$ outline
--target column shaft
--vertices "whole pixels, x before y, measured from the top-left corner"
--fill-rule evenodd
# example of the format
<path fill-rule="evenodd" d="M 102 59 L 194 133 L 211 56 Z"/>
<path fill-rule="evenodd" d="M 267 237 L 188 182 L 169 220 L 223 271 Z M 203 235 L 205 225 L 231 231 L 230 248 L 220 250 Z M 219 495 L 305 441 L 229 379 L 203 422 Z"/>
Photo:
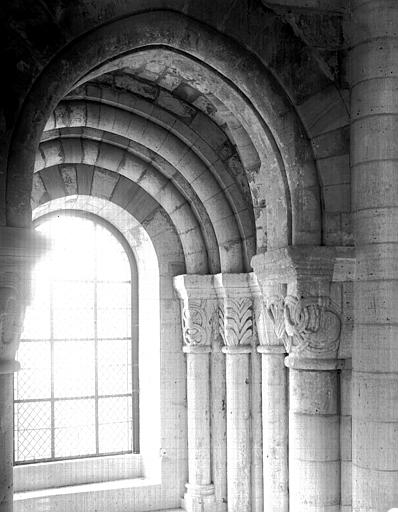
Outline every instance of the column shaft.
<path fill-rule="evenodd" d="M 262 377 L 262 370 L 261 355 L 254 348 L 250 357 L 251 363 L 251 396 L 250 400 L 251 408 L 251 427 L 252 451 L 251 474 L 252 496 L 252 512 L 263 512 L 264 508 L 263 493 L 263 472 L 262 429 L 262 387 L 261 383 Z"/>
<path fill-rule="evenodd" d="M 385 512 L 398 505 L 398 409 L 395 404 L 398 393 L 398 315 L 397 311 L 398 295 L 398 143 L 398 63 L 397 59 L 398 37 L 398 3 L 394 0 L 377 0 L 371 1 L 353 0 L 351 7 L 352 24 L 350 34 L 351 136 L 352 195 L 353 201 L 354 229 L 357 259 L 354 298 L 353 390 L 352 402 L 353 456 L 353 512 Z"/>
<path fill-rule="evenodd" d="M 223 347 L 226 354 L 227 409 L 227 475 L 228 497 L 228 512 L 251 512 L 251 450 L 250 427 L 250 357 L 251 347 Z"/>
<path fill-rule="evenodd" d="M 13 508 L 13 400 L 13 373 L 7 374 L 0 374 L 0 444 L 1 448 L 0 459 L 0 512 L 12 512 Z"/>
<path fill-rule="evenodd" d="M 218 346 L 216 351 L 215 348 L 211 356 L 211 447 L 213 479 L 217 508 L 217 512 L 223 512 L 227 510 L 227 443 L 226 420 L 226 388 L 225 365 L 225 357 Z"/>
<path fill-rule="evenodd" d="M 288 512 L 289 508 L 288 483 L 288 417 L 287 394 L 287 370 L 284 364 L 285 352 L 283 347 L 274 347 L 284 351 L 281 353 L 266 353 L 270 346 L 261 346 L 257 349 L 262 352 L 262 404 L 263 426 L 263 466 L 264 512 Z"/>
<path fill-rule="evenodd" d="M 183 351 L 187 353 L 187 383 L 188 421 L 188 460 L 189 480 L 186 485 L 187 491 L 184 497 L 186 509 L 190 512 L 215 512 L 215 504 L 214 486 L 211 481 L 210 401 L 210 346 L 186 346 Z"/>
<path fill-rule="evenodd" d="M 203 347 L 208 350 L 203 353 L 187 353 L 187 389 L 188 411 L 188 446 L 189 468 L 189 484 L 199 486 L 211 484 L 210 451 L 210 394 L 209 382 L 210 378 L 209 365 L 209 357 L 210 347 Z"/>
<path fill-rule="evenodd" d="M 289 464 L 290 512 L 340 512 L 340 421 L 338 407 L 338 375 L 336 371 L 314 371 L 290 369 L 289 374 L 289 401 L 290 405 L 289 416 Z"/>
<path fill-rule="evenodd" d="M 352 407 L 351 402 L 352 372 L 351 368 L 345 368 L 341 371 L 340 380 L 341 414 L 340 423 L 340 439 L 341 461 L 341 512 L 351 512 L 352 508 Z M 345 363 L 349 367 L 349 361 Z"/>

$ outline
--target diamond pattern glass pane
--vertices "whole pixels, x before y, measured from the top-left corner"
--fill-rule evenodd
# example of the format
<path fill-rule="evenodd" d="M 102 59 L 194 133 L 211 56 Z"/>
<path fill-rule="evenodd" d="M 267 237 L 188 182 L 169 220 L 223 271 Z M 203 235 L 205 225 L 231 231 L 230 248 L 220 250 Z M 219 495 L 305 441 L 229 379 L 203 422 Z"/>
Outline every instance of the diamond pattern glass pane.
<path fill-rule="evenodd" d="M 122 244 L 110 230 L 90 218 L 61 214 L 44 221 L 37 229 L 51 239 L 51 248 L 33 270 L 32 290 L 33 300 L 27 312 L 23 337 L 18 354 L 22 368 L 14 379 L 15 411 L 15 462 L 20 463 L 132 451 L 133 374 L 131 328 L 131 272 L 130 261 Z"/>
<path fill-rule="evenodd" d="M 131 340 L 100 340 L 98 343 L 98 395 L 125 394 L 131 393 L 132 385 L 131 348 Z"/>
<path fill-rule="evenodd" d="M 97 334 L 99 338 L 120 338 L 129 337 L 131 332 L 131 314 L 129 310 L 118 310 L 98 309 L 97 320 Z"/>
<path fill-rule="evenodd" d="M 81 308 L 85 309 L 89 309 L 93 308 L 94 300 L 94 282 L 75 282 L 55 281 L 53 284 L 53 309 L 63 309 L 68 308 L 77 309 Z"/>
<path fill-rule="evenodd" d="M 99 309 L 121 309 L 125 310 L 131 308 L 131 283 L 126 283 L 115 282 L 111 283 L 98 283 L 97 288 L 97 303 Z"/>
<path fill-rule="evenodd" d="M 96 450 L 95 441 L 95 403 L 94 399 L 86 399 L 82 400 L 76 400 L 56 401 L 54 417 L 55 423 L 55 457 L 67 457 L 79 455 L 86 455 L 95 454 Z"/>
<path fill-rule="evenodd" d="M 27 307 L 25 316 L 23 332 L 20 339 L 48 339 L 50 336 L 50 311 L 45 309 L 31 307 Z"/>
<path fill-rule="evenodd" d="M 46 257 L 47 271 L 53 279 L 57 279 L 61 274 L 63 279 L 79 280 L 92 279 L 94 276 L 94 268 L 92 264 L 95 253 L 95 230 L 91 221 L 76 217 L 60 216 L 42 224 L 36 228 L 50 238 L 53 244 L 51 254 Z"/>
<path fill-rule="evenodd" d="M 69 340 L 67 341 L 58 341 L 54 342 L 54 394 L 55 398 L 91 396 L 95 394 L 95 363 L 94 340 L 81 340 L 77 341 Z"/>
<path fill-rule="evenodd" d="M 70 308 L 68 309 L 59 309 L 54 311 L 54 339 L 77 338 L 94 338 L 94 309 L 80 309 Z"/>
<path fill-rule="evenodd" d="M 41 342 L 25 342 L 21 341 L 16 359 L 21 363 L 21 370 L 16 373 L 14 381 L 14 395 L 15 399 L 51 398 L 51 347 L 49 341 Z"/>
<path fill-rule="evenodd" d="M 113 451 L 127 451 L 131 450 L 132 434 L 132 404 L 131 397 L 116 397 L 112 398 L 103 398 L 99 399 L 99 449 L 101 453 Z"/>
<path fill-rule="evenodd" d="M 97 279 L 100 281 L 118 281 L 129 280 L 131 276 L 131 271 L 128 258 L 122 246 L 119 242 L 109 231 L 102 227 L 97 227 L 97 245 L 101 247 L 101 251 L 98 251 L 97 266 Z M 109 261 L 112 261 L 112 265 L 109 265 Z"/>
<path fill-rule="evenodd" d="M 54 337 L 59 339 L 72 338 L 94 338 L 94 283 L 77 283 L 55 282 L 53 286 L 53 321 Z"/>
<path fill-rule="evenodd" d="M 32 283 L 32 296 L 31 305 L 27 307 L 25 315 L 23 332 L 20 339 L 48 339 L 50 336 L 50 303 L 49 282 L 44 279 L 40 282 L 35 278 Z"/>
<path fill-rule="evenodd" d="M 15 444 L 16 450 L 15 457 L 16 461 L 20 461 L 47 459 L 51 457 L 51 405 L 49 401 L 44 402 L 16 403 L 14 407 L 15 409 Z"/>

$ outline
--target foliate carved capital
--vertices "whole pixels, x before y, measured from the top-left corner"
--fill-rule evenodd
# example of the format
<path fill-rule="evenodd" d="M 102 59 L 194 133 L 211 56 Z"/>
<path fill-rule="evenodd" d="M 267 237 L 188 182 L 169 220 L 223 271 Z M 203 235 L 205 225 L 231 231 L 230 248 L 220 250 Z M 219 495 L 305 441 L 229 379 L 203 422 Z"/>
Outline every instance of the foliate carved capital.
<path fill-rule="evenodd" d="M 302 356 L 315 358 L 336 357 L 339 346 L 341 326 L 341 320 L 337 307 L 329 297 L 316 297 L 300 298 L 289 295 L 285 297 L 279 296 L 269 297 L 266 302 L 266 311 L 271 322 L 276 336 L 283 342 L 288 353 Z"/>
<path fill-rule="evenodd" d="M 224 343 L 228 347 L 233 347 L 251 344 L 253 336 L 253 302 L 251 298 L 243 297 L 239 298 L 225 298 L 219 308 L 219 321 L 220 333 Z"/>
<path fill-rule="evenodd" d="M 199 346 L 210 346 L 217 335 L 217 311 L 215 301 L 209 301 L 205 299 L 190 299 L 182 303 L 182 320 L 183 338 L 185 345 L 192 347 Z"/>

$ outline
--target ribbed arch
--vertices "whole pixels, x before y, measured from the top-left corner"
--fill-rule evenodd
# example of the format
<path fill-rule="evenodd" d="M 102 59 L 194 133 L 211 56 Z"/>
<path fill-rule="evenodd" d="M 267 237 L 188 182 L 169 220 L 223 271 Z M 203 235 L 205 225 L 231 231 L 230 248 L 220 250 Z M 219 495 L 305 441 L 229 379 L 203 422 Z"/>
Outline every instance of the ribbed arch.
<path fill-rule="evenodd" d="M 198 135 L 185 127 L 184 140 L 171 133 L 170 127 L 175 126 L 171 117 L 164 115 L 163 120 L 168 129 L 130 112 L 94 102 L 70 101 L 63 103 L 55 110 L 46 127 L 47 131 L 43 135 L 46 154 L 51 151 L 47 143 L 49 138 L 62 137 L 62 143 L 55 143 L 52 147 L 58 157 L 66 151 L 73 154 L 76 149 L 71 147 L 70 137 L 81 137 L 84 157 L 91 155 L 89 160 L 81 160 L 92 165 L 102 165 L 102 161 L 113 161 L 108 163 L 114 169 L 117 161 L 117 171 L 135 180 L 150 179 L 155 182 L 157 178 L 146 171 L 143 161 L 149 162 L 175 184 L 177 188 L 192 205 L 206 239 L 216 237 L 220 249 L 221 267 L 233 269 L 238 272 L 249 269 L 250 260 L 255 250 L 255 238 L 252 211 L 237 184 L 213 149 L 202 140 L 198 143 Z M 97 151 L 85 141 L 92 139 L 110 142 L 109 147 L 103 147 Z M 43 162 L 43 149 L 37 155 L 36 169 L 49 164 Z M 126 158 L 116 146 L 127 148 L 130 157 Z M 210 257 L 214 255 L 213 244 L 211 240 L 207 245 Z M 213 162 L 210 167 L 206 165 L 197 153 Z M 140 162 L 134 161 L 133 153 L 140 158 Z M 57 161 L 49 165 L 61 163 Z"/>
<path fill-rule="evenodd" d="M 66 138 L 44 141 L 40 146 L 39 156 L 36 161 L 36 171 L 57 165 L 83 163 L 89 166 L 95 166 L 124 176 L 136 183 L 158 202 L 162 205 L 178 228 L 179 233 L 185 238 L 189 237 L 193 232 L 202 238 L 202 230 L 187 200 L 175 187 L 173 181 L 155 170 L 153 166 L 149 165 L 127 151 L 103 141 L 98 141 L 82 138 Z M 231 217 L 229 210 L 225 216 L 223 209 L 216 210 L 220 217 L 216 217 L 210 207 L 219 197 L 213 198 L 214 189 L 208 188 L 209 200 L 203 203 L 213 221 L 212 225 L 216 234 L 221 267 L 226 271 L 242 271 L 242 248 L 240 236 L 230 223 Z M 206 252 L 204 243 L 201 252 Z M 214 248 L 209 246 L 210 251 Z"/>
<path fill-rule="evenodd" d="M 120 190 L 123 186 L 129 191 L 130 201 L 123 207 L 144 225 L 151 219 L 158 210 L 168 217 L 178 235 L 179 243 L 182 247 L 186 266 L 191 272 L 194 267 L 198 273 L 207 273 L 209 269 L 207 252 L 200 228 L 187 202 L 176 190 L 171 188 L 167 191 L 171 196 L 165 209 L 156 196 L 159 189 L 152 189 L 147 185 L 147 190 L 143 184 L 135 184 L 125 177 L 120 184 L 119 178 L 111 159 L 107 167 L 95 165 L 89 158 L 82 164 L 78 148 L 74 148 L 74 153 L 70 154 L 68 150 L 64 150 L 64 157 L 57 161 L 53 161 L 51 165 L 38 171 L 38 177 L 44 185 L 46 193 L 44 200 L 59 198 L 64 194 L 68 195 L 65 180 L 68 174 L 59 172 L 59 166 L 65 164 L 79 165 L 80 180 L 84 179 L 83 174 L 92 172 L 90 176 L 84 180 L 92 182 L 88 194 L 112 200 L 113 195 L 120 195 Z M 135 185 L 135 191 L 129 187 L 129 181 Z M 50 155 L 47 162 L 51 163 Z M 46 154 L 46 147 L 42 150 Z M 50 152 L 53 157 L 55 152 Z"/>
<path fill-rule="evenodd" d="M 194 188 L 170 163 L 149 149 L 124 137 L 108 134 L 96 129 L 84 130 L 80 128 L 67 128 L 60 130 L 50 130 L 43 134 L 43 143 L 52 140 L 56 141 L 61 138 L 65 144 L 69 144 L 71 138 L 77 138 L 84 151 L 84 143 L 82 139 L 87 139 L 106 143 L 129 152 L 130 158 L 133 163 L 138 176 L 144 176 L 148 179 L 153 178 L 154 182 L 159 181 L 163 184 L 166 180 L 170 180 L 178 192 L 183 195 L 188 202 L 201 229 L 206 247 L 209 260 L 209 268 L 216 273 L 220 267 L 220 256 L 217 241 L 210 217 L 205 207 L 198 198 Z M 36 167 L 45 165 L 43 159 L 44 155 L 40 152 L 36 161 Z M 128 178 L 135 179 L 124 167 L 119 173 L 125 173 Z M 159 178 L 155 174 L 160 173 Z"/>
<path fill-rule="evenodd" d="M 53 116 L 47 124 L 46 129 L 83 126 L 90 128 L 98 128 L 106 132 L 119 135 L 142 145 L 172 165 L 195 189 L 197 195 L 202 203 L 213 201 L 214 205 L 210 206 L 209 214 L 213 219 L 213 224 L 217 222 L 220 216 L 216 209 L 222 210 L 224 218 L 229 217 L 230 232 L 235 225 L 238 233 L 231 233 L 230 240 L 236 240 L 238 236 L 245 241 L 248 254 L 245 259 L 249 262 L 255 250 L 254 222 L 251 205 L 243 195 L 232 175 L 214 150 L 192 130 L 180 122 L 180 129 L 175 128 L 178 122 L 172 116 L 162 113 L 164 126 L 159 125 L 156 117 L 146 118 L 106 105 L 99 105 L 93 102 L 72 101 L 60 104 L 55 110 Z"/>
<path fill-rule="evenodd" d="M 188 146 L 210 171 L 223 191 L 226 200 L 232 209 L 243 242 L 245 268 L 250 270 L 250 261 L 256 250 L 257 245 L 254 212 L 259 205 L 258 195 L 255 189 L 251 190 L 248 181 L 248 174 L 256 172 L 260 165 L 257 154 L 246 132 L 229 110 L 227 115 L 233 131 L 226 127 L 226 122 L 222 125 L 226 132 L 207 115 L 197 109 L 195 105 L 189 104 L 159 88 L 156 95 L 150 90 L 148 91 L 155 96 L 152 101 L 157 101 L 161 106 L 140 95 L 130 93 L 127 89 L 129 85 L 129 75 L 123 75 L 123 82 L 125 89 L 121 89 L 117 81 L 112 87 L 107 83 L 90 83 L 73 90 L 55 109 L 46 126 L 42 139 L 47 139 L 56 127 L 70 126 L 72 122 L 86 125 L 88 113 L 94 111 L 94 116 L 99 128 L 109 130 L 109 121 L 102 122 L 107 113 L 101 107 L 105 105 L 133 113 L 162 127 Z M 150 160 L 163 158 L 152 150 Z M 145 82 L 139 82 L 145 94 Z M 113 119 L 113 127 L 118 119 Z M 90 127 L 90 137 L 93 132 Z M 154 87 L 147 83 L 147 87 Z M 129 142 L 130 149 L 134 150 Z"/>
<path fill-rule="evenodd" d="M 231 173 L 230 158 L 236 154 L 235 139 L 231 141 L 221 127 L 213 121 L 206 111 L 206 115 L 193 104 L 188 103 L 160 88 L 160 98 L 144 97 L 137 92 L 133 93 L 128 92 L 129 80 L 135 81 L 134 77 L 124 74 L 124 89 L 117 83 L 113 86 L 100 82 L 89 83 L 70 92 L 57 107 L 58 112 L 63 109 L 74 108 L 68 105 L 68 101 L 89 101 L 108 105 L 131 112 L 148 119 L 166 129 L 175 135 L 195 151 L 198 156 L 209 166 L 218 161 L 220 166 L 212 169 L 218 173 L 220 182 L 226 179 L 223 175 Z M 249 191 L 246 177 L 239 182 L 243 194 L 247 195 Z M 145 88 L 145 82 L 140 81 L 142 87 Z M 54 112 L 53 114 L 55 125 L 57 121 Z M 184 106 L 189 112 L 183 112 Z M 153 87 L 149 82 L 147 87 Z M 222 163 L 226 169 L 221 168 Z M 177 111 L 179 107 L 182 112 Z"/>
<path fill-rule="evenodd" d="M 30 193 L 30 184 L 26 177 L 32 169 L 35 149 L 45 123 L 56 104 L 94 68 L 100 71 L 103 64 L 133 52 L 146 50 L 154 45 L 163 46 L 176 55 L 183 55 L 188 60 L 195 61 L 213 80 L 213 88 L 240 120 L 250 136 L 261 158 L 262 166 L 259 173 L 250 177 L 253 181 L 258 180 L 259 192 L 267 204 L 267 233 L 270 248 L 292 244 L 320 243 L 320 216 L 319 189 L 312 157 L 312 152 L 304 131 L 284 92 L 266 68 L 251 54 L 238 44 L 206 26 L 183 15 L 172 12 L 163 11 L 161 16 L 156 12 L 137 14 L 110 23 L 92 31 L 64 48 L 57 59 L 53 59 L 33 86 L 21 112 L 20 122 L 15 133 L 9 161 L 8 184 L 8 220 L 13 225 L 23 225 L 28 213 L 25 194 Z"/>
<path fill-rule="evenodd" d="M 116 58 L 86 75 L 82 81 L 90 80 L 115 70 L 129 68 L 133 69 L 143 61 L 153 59 L 154 55 L 159 55 L 180 72 L 183 78 L 191 82 L 198 90 L 215 98 L 229 112 L 234 114 L 243 130 L 243 135 L 248 134 L 251 147 L 255 148 L 255 154 L 259 159 L 254 158 L 250 167 L 245 169 L 248 177 L 258 222 L 266 225 L 265 245 L 269 248 L 283 246 L 292 235 L 292 216 L 295 212 L 291 205 L 291 192 L 303 185 L 297 177 L 292 183 L 293 187 L 290 191 L 288 177 L 285 173 L 285 164 L 277 142 L 267 122 L 262 119 L 245 94 L 241 94 L 234 84 L 205 64 L 180 51 L 176 52 L 167 47 L 148 48 L 136 50 L 128 55 Z M 275 92 L 254 67 L 256 78 L 262 81 L 266 92 L 270 93 L 274 101 L 270 104 L 270 98 L 264 98 L 266 119 L 271 115 L 273 121 L 279 122 L 282 117 L 292 117 L 282 128 L 281 138 L 291 139 L 282 147 L 284 158 L 289 161 L 291 153 L 297 151 L 295 140 L 301 127 L 299 123 L 290 123 L 294 118 L 289 106 L 284 104 L 283 97 L 275 94 Z M 305 202 L 307 211 L 313 210 L 314 205 L 312 200 L 314 193 L 317 198 L 317 181 L 313 167 L 310 187 L 305 184 L 298 197 L 300 210 Z M 299 163 L 304 154 L 292 155 L 293 173 L 297 172 L 302 173 L 310 164 L 307 157 L 299 168 Z M 306 231 L 305 236 L 313 236 L 307 232 L 312 230 L 314 223 L 303 226 Z M 266 218 L 261 210 L 266 205 Z M 305 146 L 305 135 L 301 134 L 302 142 Z M 304 218 L 302 214 L 299 223 L 303 224 Z M 257 225 L 257 231 L 262 228 Z M 258 248 L 261 250 L 261 240 Z"/>
<path fill-rule="evenodd" d="M 184 253 L 177 233 L 173 224 L 163 210 L 159 207 L 156 223 L 153 217 L 143 222 L 139 221 L 132 211 L 121 206 L 114 200 L 110 200 L 92 193 L 78 194 L 68 195 L 59 195 L 55 197 L 48 196 L 42 203 L 33 207 L 33 220 L 55 211 L 63 210 L 88 212 L 102 218 L 114 226 L 127 240 L 139 267 L 139 278 L 145 278 L 147 270 L 146 260 L 148 253 L 154 251 L 156 255 L 156 265 L 160 270 L 166 266 L 171 260 L 184 271 Z M 166 243 L 171 240 L 173 245 Z M 173 246 L 172 252 L 168 249 Z"/>

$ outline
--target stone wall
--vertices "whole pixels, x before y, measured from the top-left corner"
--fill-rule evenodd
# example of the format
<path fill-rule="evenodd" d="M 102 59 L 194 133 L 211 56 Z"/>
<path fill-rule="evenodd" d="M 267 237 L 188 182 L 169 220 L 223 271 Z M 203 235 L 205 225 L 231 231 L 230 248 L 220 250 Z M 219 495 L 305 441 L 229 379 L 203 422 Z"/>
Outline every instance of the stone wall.
<path fill-rule="evenodd" d="M 170 442 L 161 477 L 164 484 L 155 506 L 164 508 L 182 505 L 190 512 L 319 512 L 384 512 L 397 505 L 397 433 L 396 270 L 396 151 L 397 59 L 396 30 L 398 14 L 395 0 L 290 0 L 198 1 L 182 0 L 40 2 L 23 0 L 2 5 L 0 23 L 3 78 L 0 84 L 0 281 L 1 351 L 0 444 L 4 446 L 0 482 L 0 512 L 12 511 L 11 418 L 10 374 L 19 366 L 14 360 L 23 310 L 29 298 L 25 284 L 36 246 L 30 232 L 32 210 L 45 211 L 57 203 L 106 213 L 92 205 L 105 201 L 136 221 L 140 227 L 126 232 L 133 246 L 141 228 L 152 242 L 159 261 L 161 322 L 160 352 L 162 388 L 159 409 L 166 426 L 162 436 Z M 175 434 L 169 410 L 170 402 L 177 412 Z"/>

